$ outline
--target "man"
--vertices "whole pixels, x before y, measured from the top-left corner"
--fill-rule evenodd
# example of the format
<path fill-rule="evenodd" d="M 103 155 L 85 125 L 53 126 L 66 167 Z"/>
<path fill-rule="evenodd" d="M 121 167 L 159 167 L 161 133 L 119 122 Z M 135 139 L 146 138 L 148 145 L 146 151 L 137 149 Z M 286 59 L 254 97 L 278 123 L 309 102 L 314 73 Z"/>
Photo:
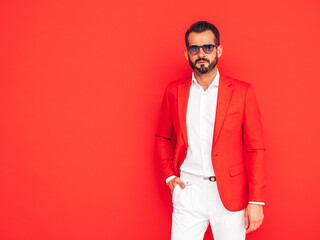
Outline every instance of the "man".
<path fill-rule="evenodd" d="M 262 137 L 262 128 L 259 109 L 252 86 L 248 83 L 227 77 L 219 73 L 217 63 L 222 54 L 222 48 L 219 38 L 219 32 L 215 26 L 207 22 L 201 21 L 193 24 L 185 35 L 186 47 L 185 56 L 193 70 L 192 76 L 170 83 L 166 89 L 161 108 L 161 115 L 156 137 L 156 143 L 162 169 L 162 173 L 172 193 L 173 208 L 171 240 L 195 240 L 202 239 L 207 228 L 210 223 L 215 240 L 241 240 L 245 239 L 246 234 L 259 228 L 264 218 L 263 213 L 265 183 L 263 153 L 265 149 Z"/>

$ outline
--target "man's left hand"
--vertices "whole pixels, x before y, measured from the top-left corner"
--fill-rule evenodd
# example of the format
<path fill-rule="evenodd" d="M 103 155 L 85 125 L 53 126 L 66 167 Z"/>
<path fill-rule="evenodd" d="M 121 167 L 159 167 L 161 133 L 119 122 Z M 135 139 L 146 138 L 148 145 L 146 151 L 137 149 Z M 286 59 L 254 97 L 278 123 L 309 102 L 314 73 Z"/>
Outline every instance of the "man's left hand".
<path fill-rule="evenodd" d="M 247 208 L 245 210 L 245 223 L 246 233 L 248 233 L 254 231 L 259 228 L 263 221 L 264 217 L 263 211 L 263 207 L 262 206 L 257 204 L 253 204 L 249 203 L 247 206 Z"/>

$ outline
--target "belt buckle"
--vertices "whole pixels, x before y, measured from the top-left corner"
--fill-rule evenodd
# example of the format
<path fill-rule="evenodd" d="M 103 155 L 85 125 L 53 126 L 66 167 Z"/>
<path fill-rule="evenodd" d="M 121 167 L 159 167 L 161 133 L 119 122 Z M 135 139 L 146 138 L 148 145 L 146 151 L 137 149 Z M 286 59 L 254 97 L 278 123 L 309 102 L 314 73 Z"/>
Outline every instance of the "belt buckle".
<path fill-rule="evenodd" d="M 216 177 L 214 176 L 210 176 L 209 179 L 209 181 L 214 182 L 216 182 Z"/>

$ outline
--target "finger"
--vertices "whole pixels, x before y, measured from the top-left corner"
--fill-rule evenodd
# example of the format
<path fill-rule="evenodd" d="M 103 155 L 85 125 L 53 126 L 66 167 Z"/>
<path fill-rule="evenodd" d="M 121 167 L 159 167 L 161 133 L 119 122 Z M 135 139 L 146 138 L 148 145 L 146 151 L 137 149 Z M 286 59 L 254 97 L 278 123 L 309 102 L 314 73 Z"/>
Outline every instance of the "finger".
<path fill-rule="evenodd" d="M 253 221 L 252 216 L 251 218 L 248 212 L 246 215 L 247 224 L 247 228 L 246 233 L 248 233 L 254 231 L 255 226 L 255 222 Z"/>
<path fill-rule="evenodd" d="M 174 182 L 171 184 L 171 192 L 173 192 L 177 184 L 178 183 Z"/>
<path fill-rule="evenodd" d="M 174 181 L 179 184 L 181 182 L 182 182 L 180 178 L 179 177 L 175 177 L 177 178 L 174 178 Z"/>
<path fill-rule="evenodd" d="M 257 229 L 258 229 L 258 225 L 256 221 L 250 221 L 250 225 L 248 229 L 247 228 L 247 233 L 254 231 Z"/>
<path fill-rule="evenodd" d="M 262 225 L 264 219 L 264 215 L 262 213 L 262 215 L 259 222 L 259 226 Z"/>
<path fill-rule="evenodd" d="M 253 220 L 253 221 L 255 229 L 255 230 L 259 228 L 262 224 L 263 220 L 263 214 L 262 214 L 258 216 Z"/>
<path fill-rule="evenodd" d="M 261 226 L 262 222 L 262 220 L 258 220 L 256 226 L 257 224 L 257 228 L 259 228 Z"/>
<path fill-rule="evenodd" d="M 172 185 L 169 185 L 170 192 L 172 195 L 173 192 Z"/>
<path fill-rule="evenodd" d="M 179 184 L 179 185 L 183 190 L 185 187 L 185 185 L 180 178 L 177 177 L 175 180 L 177 180 L 175 182 Z"/>
<path fill-rule="evenodd" d="M 246 210 L 244 216 L 245 214 L 244 218 L 245 216 L 245 229 L 247 229 L 249 225 L 249 218 Z"/>
<path fill-rule="evenodd" d="M 171 194 L 172 194 L 174 189 L 177 184 L 174 180 L 170 180 L 168 184 Z"/>
<path fill-rule="evenodd" d="M 169 187 L 171 188 L 175 186 L 177 184 L 175 178 L 173 179 L 168 182 Z"/>
<path fill-rule="evenodd" d="M 249 233 L 255 230 L 254 227 L 254 225 L 250 223 L 249 226 L 249 227 L 246 231 L 246 233 Z"/>
<path fill-rule="evenodd" d="M 181 181 L 179 184 L 179 185 L 183 190 L 185 188 L 185 184 Z"/>
<path fill-rule="evenodd" d="M 257 227 L 258 228 L 262 225 L 263 221 L 263 220 L 262 218 L 259 222 L 258 220 Z"/>

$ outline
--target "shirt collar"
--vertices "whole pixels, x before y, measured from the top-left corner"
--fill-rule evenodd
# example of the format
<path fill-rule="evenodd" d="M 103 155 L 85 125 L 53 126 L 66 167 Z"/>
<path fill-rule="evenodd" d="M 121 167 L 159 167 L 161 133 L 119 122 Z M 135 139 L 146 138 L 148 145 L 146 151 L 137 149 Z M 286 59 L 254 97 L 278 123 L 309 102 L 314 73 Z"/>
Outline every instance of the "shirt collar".
<path fill-rule="evenodd" d="M 217 73 L 214 79 L 210 85 L 208 89 L 212 88 L 213 86 L 218 87 L 219 85 L 219 80 L 220 76 L 219 71 L 217 68 Z M 200 86 L 195 78 L 194 73 L 193 71 L 192 74 L 192 84 L 194 84 Z"/>

